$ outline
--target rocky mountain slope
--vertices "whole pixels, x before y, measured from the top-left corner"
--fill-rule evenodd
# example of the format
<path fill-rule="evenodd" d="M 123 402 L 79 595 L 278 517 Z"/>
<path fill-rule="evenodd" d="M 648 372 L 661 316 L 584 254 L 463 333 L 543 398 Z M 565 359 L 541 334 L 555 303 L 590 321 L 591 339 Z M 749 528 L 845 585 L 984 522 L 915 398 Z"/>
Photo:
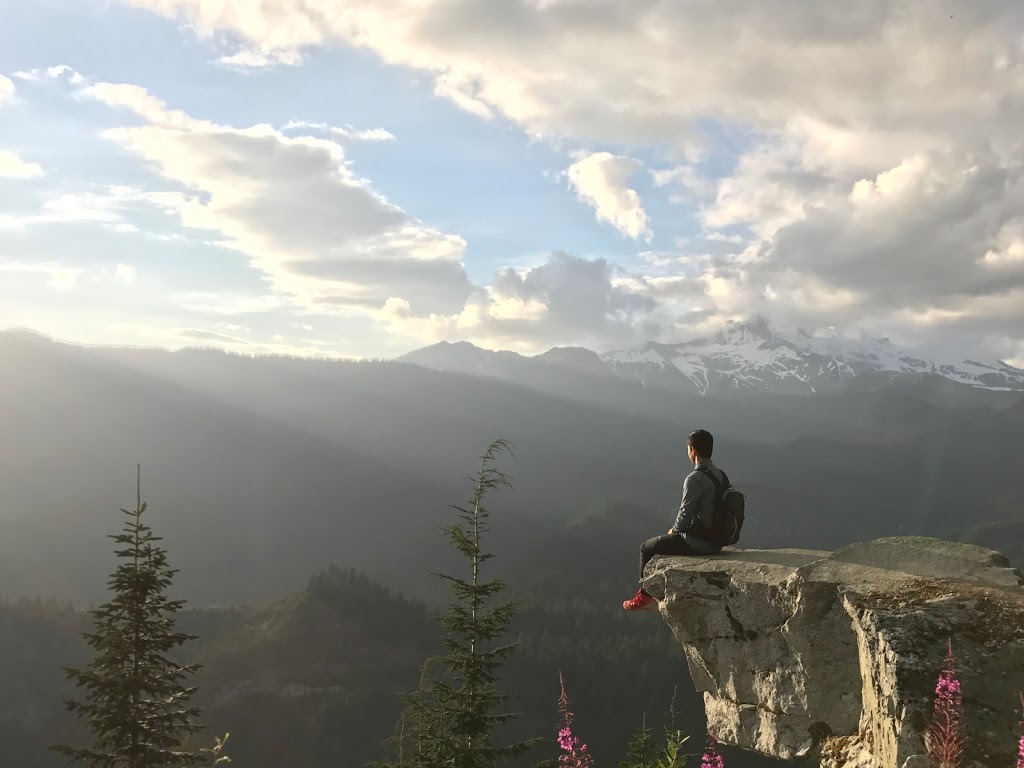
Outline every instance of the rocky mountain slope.
<path fill-rule="evenodd" d="M 437 344 L 402 356 L 401 360 L 431 368 L 517 380 L 543 374 L 558 375 L 561 368 L 596 378 L 614 377 L 652 387 L 701 395 L 725 396 L 755 392 L 810 394 L 835 391 L 858 377 L 871 372 L 885 374 L 883 383 L 933 376 L 973 387 L 1024 391 L 1024 371 L 999 361 L 989 363 L 972 360 L 946 361 L 928 360 L 885 339 L 866 338 L 858 340 L 816 337 L 800 332 L 789 338 L 776 334 L 764 319 L 736 325 L 709 337 L 693 339 L 677 344 L 649 343 L 639 348 L 616 351 L 602 355 L 580 348 L 556 348 L 538 356 L 526 357 L 513 352 L 484 350 L 466 342 Z"/>

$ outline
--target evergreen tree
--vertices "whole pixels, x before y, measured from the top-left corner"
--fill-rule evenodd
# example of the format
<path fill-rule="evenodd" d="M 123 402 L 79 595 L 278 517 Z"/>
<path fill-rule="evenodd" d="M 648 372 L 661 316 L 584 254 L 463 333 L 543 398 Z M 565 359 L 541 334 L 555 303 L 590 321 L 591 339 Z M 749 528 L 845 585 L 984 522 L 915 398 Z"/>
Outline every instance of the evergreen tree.
<path fill-rule="evenodd" d="M 95 768 L 162 768 L 172 766 L 194 766 L 204 759 L 202 753 L 188 749 L 188 737 L 202 727 L 195 723 L 200 711 L 187 705 L 195 690 L 184 682 L 198 669 L 195 665 L 181 665 L 168 658 L 169 653 L 194 637 L 174 631 L 174 617 L 185 601 L 168 599 L 165 594 L 176 571 L 170 568 L 161 541 L 142 520 L 147 505 L 141 501 L 140 471 L 137 480 L 137 505 L 133 511 L 121 510 L 127 518 L 120 533 L 109 536 L 116 544 L 115 554 L 121 561 L 107 582 L 113 598 L 92 611 L 94 631 L 83 635 L 95 654 L 85 669 L 65 668 L 67 675 L 83 692 L 81 701 L 68 700 L 65 707 L 86 722 L 93 738 L 90 747 L 53 746 L 54 750 L 74 761 Z"/>
<path fill-rule="evenodd" d="M 501 439 L 491 444 L 481 458 L 480 470 L 472 479 L 475 489 L 467 507 L 453 506 L 459 521 L 442 529 L 452 546 L 467 559 L 468 573 L 465 577 L 436 574 L 451 586 L 453 600 L 440 620 L 447 632 L 444 642 L 447 653 L 425 663 L 419 689 L 403 696 L 405 708 L 395 736 L 396 758 L 394 762 L 378 764 L 392 768 L 494 768 L 500 761 L 520 755 L 540 740 L 495 744 L 493 729 L 516 718 L 516 714 L 500 711 L 511 698 L 497 689 L 498 673 L 504 661 L 518 648 L 518 643 L 502 641 L 520 608 L 516 602 L 499 600 L 505 586 L 500 579 L 485 580 L 481 568 L 493 555 L 483 550 L 482 539 L 487 530 L 488 513 L 483 502 L 490 491 L 510 486 L 509 477 L 493 466 L 498 452 L 512 452 L 510 443 Z"/>

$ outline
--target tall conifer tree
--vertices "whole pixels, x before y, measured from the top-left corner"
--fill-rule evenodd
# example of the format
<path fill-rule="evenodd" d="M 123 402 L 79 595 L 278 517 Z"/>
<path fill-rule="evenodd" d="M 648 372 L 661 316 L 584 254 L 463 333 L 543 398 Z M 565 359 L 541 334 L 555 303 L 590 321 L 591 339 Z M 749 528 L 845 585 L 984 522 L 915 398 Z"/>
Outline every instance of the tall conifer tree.
<path fill-rule="evenodd" d="M 176 571 L 170 568 L 161 541 L 142 520 L 147 505 L 141 501 L 140 470 L 137 479 L 137 505 L 133 511 L 121 510 L 127 518 L 120 533 L 109 536 L 117 545 L 115 553 L 120 562 L 107 582 L 113 598 L 92 611 L 94 631 L 83 635 L 95 654 L 85 669 L 65 668 L 67 675 L 82 692 L 82 700 L 66 700 L 67 709 L 85 721 L 93 740 L 89 747 L 58 745 L 52 748 L 75 762 L 94 768 L 156 768 L 197 765 L 204 757 L 187 746 L 189 736 L 202 728 L 196 722 L 199 710 L 187 704 L 195 689 L 185 682 L 197 669 L 196 665 L 179 665 L 167 655 L 194 637 L 174 631 L 175 615 L 185 601 L 168 599 L 166 592 Z"/>
<path fill-rule="evenodd" d="M 488 512 L 483 504 L 488 492 L 510 486 L 509 477 L 493 466 L 498 452 L 513 452 L 510 443 L 500 439 L 491 444 L 482 456 L 479 472 L 473 477 L 474 491 L 467 507 L 454 506 L 458 521 L 441 529 L 455 549 L 465 557 L 468 573 L 461 577 L 437 573 L 452 589 L 452 601 L 440 620 L 447 632 L 444 641 L 447 653 L 425 663 L 419 689 L 404 696 L 405 708 L 395 739 L 397 760 L 379 765 L 401 768 L 492 768 L 503 760 L 520 755 L 539 740 L 495 744 L 493 729 L 514 719 L 516 714 L 500 711 L 512 697 L 498 690 L 498 674 L 504 661 L 518 648 L 518 643 L 504 641 L 511 621 L 520 609 L 516 602 L 499 599 L 506 586 L 500 579 L 485 580 L 481 567 L 494 556 L 484 551 L 481 541 L 488 529 Z"/>

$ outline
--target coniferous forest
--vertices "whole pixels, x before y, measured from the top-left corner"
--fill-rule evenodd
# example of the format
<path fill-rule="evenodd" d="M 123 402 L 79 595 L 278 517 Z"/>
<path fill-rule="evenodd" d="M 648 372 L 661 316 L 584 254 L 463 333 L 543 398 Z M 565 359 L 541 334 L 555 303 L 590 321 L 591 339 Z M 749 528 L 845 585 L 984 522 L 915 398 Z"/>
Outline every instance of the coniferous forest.
<path fill-rule="evenodd" d="M 8 716 L 0 737 L 23 766 L 57 765 L 41 742 L 57 733 L 76 743 L 48 745 L 51 752 L 83 765 L 188 766 L 217 761 L 256 765 L 372 764 L 381 768 L 426 768 L 430 766 L 535 765 L 557 753 L 558 692 L 565 679 L 574 680 L 575 697 L 598 705 L 577 707 L 594 731 L 589 750 L 625 758 L 630 754 L 666 750 L 683 766 L 684 717 L 699 728 L 701 715 L 687 683 L 682 658 L 658 622 L 631 629 L 623 616 L 582 593 L 559 592 L 554 584 L 544 581 L 516 598 L 502 579 L 488 578 L 486 495 L 511 486 L 511 478 L 495 465 L 511 445 L 499 439 L 484 451 L 467 506 L 453 505 L 456 519 L 438 530 L 463 558 L 461 572 L 431 574 L 451 588 L 452 600 L 442 613 L 386 589 L 355 571 L 333 565 L 313 575 L 303 591 L 260 606 L 195 610 L 167 595 L 176 571 L 151 524 L 159 518 L 142 499 L 140 480 L 135 509 L 121 509 L 126 525 L 111 537 L 118 563 L 108 582 L 110 599 L 86 612 L 55 601 L 21 599 L 2 605 L 3 635 L 13 647 L 2 649 L 13 694 L 30 706 Z M 82 665 L 63 667 L 65 682 L 58 681 L 55 660 Z M 659 728 L 665 732 L 665 747 L 650 735 Z"/>

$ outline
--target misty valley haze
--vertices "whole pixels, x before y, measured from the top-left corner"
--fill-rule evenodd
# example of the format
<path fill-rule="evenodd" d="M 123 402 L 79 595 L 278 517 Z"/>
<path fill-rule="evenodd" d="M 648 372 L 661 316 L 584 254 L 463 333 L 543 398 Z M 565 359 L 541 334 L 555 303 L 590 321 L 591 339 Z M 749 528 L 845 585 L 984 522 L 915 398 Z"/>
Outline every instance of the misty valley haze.
<path fill-rule="evenodd" d="M 402 592 L 417 593 L 425 571 L 445 555 L 429 538 L 465 485 L 460 481 L 480 447 L 499 434 L 519 447 L 509 471 L 515 478 L 515 495 L 499 501 L 497 551 L 520 554 L 617 500 L 644 511 L 623 523 L 632 536 L 608 545 L 608 578 L 628 584 L 632 551 L 653 521 L 668 518 L 678 503 L 686 432 L 701 425 L 718 435 L 720 460 L 742 482 L 755 504 L 748 538 L 765 546 L 831 546 L 897 532 L 957 535 L 970 528 L 1020 515 L 1022 494 L 1014 479 L 1022 461 L 1019 393 L 977 389 L 936 377 L 891 384 L 855 377 L 836 393 L 811 397 L 764 393 L 724 400 L 651 387 L 569 366 L 547 366 L 531 385 L 392 362 L 329 362 L 282 358 L 250 358 L 209 350 L 166 351 L 76 347 L 24 333 L 0 334 L 0 355 L 19 374 L 0 383 L 5 480 L 0 486 L 1 568 L 7 596 L 46 594 L 77 600 L 95 600 L 103 591 L 104 536 L 136 462 L 143 464 L 147 492 L 182 571 L 179 587 L 198 603 L 254 598 L 289 589 L 329 562 L 355 566 Z"/>

